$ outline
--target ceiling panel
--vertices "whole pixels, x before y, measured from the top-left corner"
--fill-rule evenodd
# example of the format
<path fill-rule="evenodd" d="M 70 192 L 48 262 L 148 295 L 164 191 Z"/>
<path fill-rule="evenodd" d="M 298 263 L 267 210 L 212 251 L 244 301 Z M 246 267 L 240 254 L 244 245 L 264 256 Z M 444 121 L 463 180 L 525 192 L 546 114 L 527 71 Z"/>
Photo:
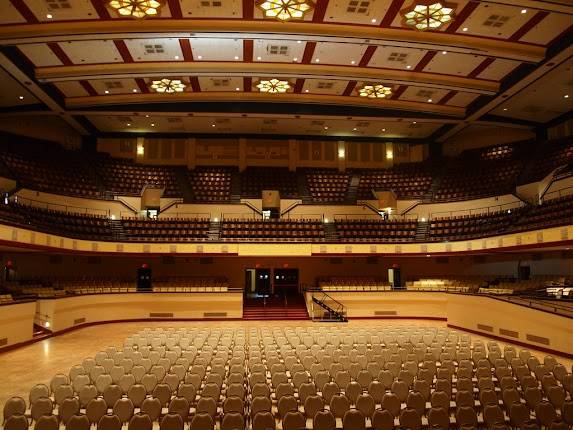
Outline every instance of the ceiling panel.
<path fill-rule="evenodd" d="M 291 62 L 300 63 L 302 60 L 304 52 L 307 43 L 303 41 L 298 41 L 284 40 L 280 41 L 262 40 L 254 40 L 254 46 L 253 57 L 258 60 L 259 56 L 262 59 L 258 61 L 271 62 Z"/>
<path fill-rule="evenodd" d="M 199 61 L 242 61 L 243 57 L 243 39 L 215 39 L 217 38 L 202 39 L 196 38 L 198 39 L 191 39 L 191 45 L 194 60 Z"/>
<path fill-rule="evenodd" d="M 317 42 L 315 50 L 312 59 L 312 63 L 344 65 L 352 65 L 357 66 L 362 58 L 368 46 L 368 45 L 345 43 Z"/>
<path fill-rule="evenodd" d="M 123 62 L 122 58 L 115 45 L 111 40 L 91 40 L 89 41 L 59 42 L 59 45 L 74 64 L 91 64 L 106 63 Z"/>
<path fill-rule="evenodd" d="M 40 44 L 35 44 L 21 45 L 19 48 L 30 61 L 37 67 L 55 66 L 62 65 L 62 63 L 59 58 L 55 55 L 53 51 L 47 44 L 42 43 Z"/>
<path fill-rule="evenodd" d="M 459 33 L 464 33 L 464 28 L 467 28 L 466 34 L 497 38 L 508 38 L 516 32 L 532 18 L 535 12 L 532 10 L 527 10 L 527 13 L 521 13 L 522 10 L 526 10 L 520 7 L 488 3 L 480 3 L 475 10 L 464 22 L 457 31 Z"/>
<path fill-rule="evenodd" d="M 89 82 L 99 95 L 114 94 L 119 94 L 134 93 L 139 92 L 138 85 L 134 79 L 101 79 L 97 80 L 90 80 Z"/>
<path fill-rule="evenodd" d="M 338 80 L 316 79 L 305 79 L 304 84 L 302 90 L 305 93 L 317 94 L 321 94 L 342 95 L 348 84 L 348 81 Z"/>
<path fill-rule="evenodd" d="M 407 69 L 407 66 L 415 67 L 428 51 L 423 49 L 409 48 L 389 46 L 378 46 L 367 66 L 374 67 L 396 69 Z"/>
<path fill-rule="evenodd" d="M 134 61 L 184 61 L 180 43 L 178 38 L 157 38 L 155 39 L 133 39 L 125 40 L 125 43 L 129 50 Z"/>
<path fill-rule="evenodd" d="M 224 18 L 242 18 L 242 1 L 238 0 L 180 0 L 182 13 L 184 18 L 213 18 L 217 17 Z"/>
<path fill-rule="evenodd" d="M 11 2 L 4 2 L 2 5 L 2 12 L 0 15 L 0 24 L 6 24 L 25 23 L 26 19 L 21 15 Z"/>
<path fill-rule="evenodd" d="M 504 78 L 518 66 L 522 63 L 516 61 L 501 59 L 496 59 L 484 70 L 480 73 L 477 77 L 481 79 L 485 79 L 497 81 L 500 81 Z"/>
<path fill-rule="evenodd" d="M 35 104 L 40 103 L 27 89 L 4 70 L 5 69 L 0 68 L 0 107 L 8 107 L 26 105 Z"/>
<path fill-rule="evenodd" d="M 399 99 L 402 100 L 412 101 L 426 103 L 436 103 L 444 97 L 444 96 L 450 92 L 447 90 L 432 88 L 428 88 L 412 86 L 408 86 L 404 92 L 401 95 Z"/>
<path fill-rule="evenodd" d="M 423 70 L 428 72 L 446 74 L 464 76 L 469 75 L 477 66 L 481 64 L 485 57 L 451 52 L 443 51 L 437 53 Z M 448 52 L 445 54 L 442 52 Z"/>
<path fill-rule="evenodd" d="M 29 8 L 40 21 L 48 22 L 53 21 L 78 20 L 95 19 L 100 19 L 90 0 L 26 0 L 26 3 Z"/>
<path fill-rule="evenodd" d="M 77 81 L 66 81 L 60 82 L 54 84 L 65 97 L 81 97 L 89 95 L 85 88 Z"/>
<path fill-rule="evenodd" d="M 547 16 L 539 23 L 526 33 L 519 41 L 544 45 L 548 44 L 564 32 L 573 25 L 573 17 L 570 15 L 552 13 Z"/>
<path fill-rule="evenodd" d="M 466 107 L 468 106 L 479 97 L 479 95 L 472 93 L 461 92 L 457 92 L 446 104 L 447 105 L 461 107 Z"/>
<path fill-rule="evenodd" d="M 324 18 L 324 22 L 335 22 L 368 25 L 379 25 L 391 5 L 391 0 L 330 0 Z"/>
<path fill-rule="evenodd" d="M 223 91 L 227 92 L 234 91 L 243 91 L 243 77 L 200 77 L 198 78 L 201 90 L 202 91 Z"/>

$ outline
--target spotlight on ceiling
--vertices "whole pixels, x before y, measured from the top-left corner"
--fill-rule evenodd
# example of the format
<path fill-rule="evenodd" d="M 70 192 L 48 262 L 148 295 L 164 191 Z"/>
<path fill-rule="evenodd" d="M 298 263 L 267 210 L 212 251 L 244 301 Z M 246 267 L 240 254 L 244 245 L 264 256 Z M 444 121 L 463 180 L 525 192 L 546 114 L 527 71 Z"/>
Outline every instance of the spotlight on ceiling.
<path fill-rule="evenodd" d="M 445 24 L 451 22 L 454 17 L 453 11 L 457 5 L 437 0 L 417 0 L 410 6 L 402 11 L 403 20 L 405 24 L 418 30 L 436 30 Z"/>

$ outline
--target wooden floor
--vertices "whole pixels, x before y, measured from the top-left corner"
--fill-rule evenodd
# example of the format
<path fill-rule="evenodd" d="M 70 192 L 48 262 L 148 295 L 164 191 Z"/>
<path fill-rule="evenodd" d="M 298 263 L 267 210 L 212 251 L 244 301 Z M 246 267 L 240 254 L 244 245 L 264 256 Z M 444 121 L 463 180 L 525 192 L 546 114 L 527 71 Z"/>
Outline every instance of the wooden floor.
<path fill-rule="evenodd" d="M 2 376 L 0 380 L 0 409 L 8 398 L 15 395 L 22 396 L 27 400 L 30 388 L 37 383 L 43 383 L 48 384 L 55 373 L 63 373 L 67 374 L 71 366 L 81 363 L 84 358 L 91 356 L 108 346 L 121 346 L 126 337 L 146 327 L 183 327 L 241 328 L 264 327 L 268 328 L 289 326 L 294 327 L 315 326 L 319 324 L 308 321 L 285 322 L 277 321 L 244 321 L 222 322 L 174 322 L 122 323 L 106 324 L 83 328 L 69 333 L 40 341 L 30 345 L 0 354 L 0 367 Z M 348 323 L 348 327 L 411 325 L 430 327 L 446 327 L 446 322 L 414 320 L 355 320 Z M 560 357 L 556 357 L 570 369 L 573 361 Z M 472 335 L 472 339 L 488 339 L 483 337 Z M 547 355 L 538 351 L 537 355 L 542 358 Z"/>

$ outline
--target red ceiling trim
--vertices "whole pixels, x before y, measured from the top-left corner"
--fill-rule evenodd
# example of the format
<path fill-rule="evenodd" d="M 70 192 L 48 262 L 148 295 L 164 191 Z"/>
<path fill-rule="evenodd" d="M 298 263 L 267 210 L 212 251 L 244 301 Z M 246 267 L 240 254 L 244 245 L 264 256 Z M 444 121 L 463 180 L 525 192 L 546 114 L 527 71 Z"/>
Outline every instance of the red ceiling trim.
<path fill-rule="evenodd" d="M 366 67 L 373 56 L 377 48 L 377 46 L 368 46 L 362 58 L 359 63 L 360 68 L 361 67 Z"/>
<path fill-rule="evenodd" d="M 448 33 L 454 33 L 462 26 L 465 21 L 474 11 L 478 7 L 479 3 L 471 1 L 459 12 L 455 16 L 453 22 L 450 23 L 448 27 L 445 31 Z"/>
<path fill-rule="evenodd" d="M 406 91 L 407 87 L 406 85 L 400 85 L 393 93 L 391 97 L 391 99 L 393 99 L 395 100 L 400 98 L 402 94 Z"/>
<path fill-rule="evenodd" d="M 315 7 L 313 15 L 313 22 L 317 23 L 321 23 L 325 20 L 324 19 L 328 5 L 328 0 L 317 0 L 315 3 Z"/>
<path fill-rule="evenodd" d="M 193 60 L 193 53 L 191 45 L 189 39 L 179 39 L 179 42 L 183 57 L 186 62 L 192 62 Z"/>
<path fill-rule="evenodd" d="M 172 18 L 179 19 L 183 18 L 180 2 L 179 0 L 168 0 L 168 3 L 169 9 L 171 13 Z"/>
<path fill-rule="evenodd" d="M 54 42 L 55 43 L 49 43 L 47 44 L 48 46 L 60 61 L 66 66 L 73 65 L 73 63 L 66 53 L 65 52 L 58 43 Z"/>
<path fill-rule="evenodd" d="M 243 14 L 243 19 L 247 19 L 252 20 L 254 17 L 254 0 L 243 0 L 242 4 Z"/>
<path fill-rule="evenodd" d="M 392 4 L 391 4 L 386 13 L 380 24 L 380 27 L 390 27 L 392 23 L 395 19 L 398 14 L 403 7 L 406 0 L 393 0 Z"/>
<path fill-rule="evenodd" d="M 433 59 L 436 55 L 438 51 L 428 51 L 424 56 L 414 68 L 413 70 L 414 72 L 418 72 L 423 71 L 423 70 Z"/>
<path fill-rule="evenodd" d="M 350 96 L 354 90 L 357 84 L 357 81 L 349 81 L 343 93 L 343 96 Z"/>
<path fill-rule="evenodd" d="M 103 1 L 99 0 L 91 0 L 92 5 L 98 14 L 100 18 L 101 19 L 105 20 L 109 20 L 112 18 L 111 17 L 108 10 L 105 6 Z"/>
<path fill-rule="evenodd" d="M 316 42 L 307 42 L 305 48 L 302 60 L 302 64 L 310 64 L 312 60 L 316 46 Z"/>
<path fill-rule="evenodd" d="M 253 60 L 254 47 L 254 43 L 252 39 L 244 39 L 243 42 L 243 61 L 247 63 L 251 63 Z"/>
<path fill-rule="evenodd" d="M 190 83 L 193 90 L 193 92 L 201 92 L 201 89 L 198 77 L 191 77 L 190 79 Z"/>
<path fill-rule="evenodd" d="M 508 39 L 511 41 L 518 41 L 543 20 L 550 13 L 546 11 L 539 11 L 530 19 Z"/>
<path fill-rule="evenodd" d="M 459 92 L 455 90 L 451 90 L 444 96 L 439 100 L 437 104 L 440 105 L 444 105 L 454 97 L 454 96 Z"/>
<path fill-rule="evenodd" d="M 251 92 L 252 90 L 252 78 L 250 77 L 244 77 L 243 80 L 243 91 L 247 92 Z"/>
<path fill-rule="evenodd" d="M 10 0 L 12 4 L 18 11 L 26 20 L 29 24 L 35 23 L 39 23 L 39 21 L 29 7 L 25 4 L 24 0 Z"/>
<path fill-rule="evenodd" d="M 139 88 L 141 93 L 148 93 L 150 92 L 148 86 L 143 78 L 136 78 L 135 80 Z"/>
<path fill-rule="evenodd" d="M 476 77 L 488 68 L 495 60 L 495 58 L 493 58 L 489 57 L 482 61 L 473 71 L 469 73 L 468 78 L 474 78 Z"/>
<path fill-rule="evenodd" d="M 98 94 L 97 92 L 89 82 L 85 80 L 80 80 L 79 82 L 82 86 L 88 93 L 91 96 L 97 96 Z"/>
<path fill-rule="evenodd" d="M 56 92 L 59 96 L 61 100 L 65 100 L 66 98 L 66 96 L 55 83 L 51 83 L 53 84 L 49 84 L 54 92 Z"/>
<path fill-rule="evenodd" d="M 296 81 L 293 91 L 295 93 L 301 93 L 304 85 L 305 79 L 303 78 L 298 78 Z"/>
<path fill-rule="evenodd" d="M 14 45 L 14 49 L 28 65 L 29 67 L 33 68 L 38 67 L 19 47 L 15 46 Z"/>
<path fill-rule="evenodd" d="M 125 63 L 133 63 L 134 61 L 132 56 L 127 46 L 123 40 L 114 40 L 114 43 L 122 58 Z"/>

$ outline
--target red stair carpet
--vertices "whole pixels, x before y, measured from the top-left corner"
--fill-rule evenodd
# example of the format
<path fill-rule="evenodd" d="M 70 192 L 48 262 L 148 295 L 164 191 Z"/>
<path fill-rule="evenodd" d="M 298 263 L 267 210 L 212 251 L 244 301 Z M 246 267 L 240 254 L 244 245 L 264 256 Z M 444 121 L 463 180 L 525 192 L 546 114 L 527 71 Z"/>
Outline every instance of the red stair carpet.
<path fill-rule="evenodd" d="M 243 320 L 308 320 L 309 317 L 304 299 L 293 298 L 288 300 L 286 307 L 283 299 L 267 299 L 265 307 L 263 299 L 251 300 L 245 300 L 243 307 Z"/>

